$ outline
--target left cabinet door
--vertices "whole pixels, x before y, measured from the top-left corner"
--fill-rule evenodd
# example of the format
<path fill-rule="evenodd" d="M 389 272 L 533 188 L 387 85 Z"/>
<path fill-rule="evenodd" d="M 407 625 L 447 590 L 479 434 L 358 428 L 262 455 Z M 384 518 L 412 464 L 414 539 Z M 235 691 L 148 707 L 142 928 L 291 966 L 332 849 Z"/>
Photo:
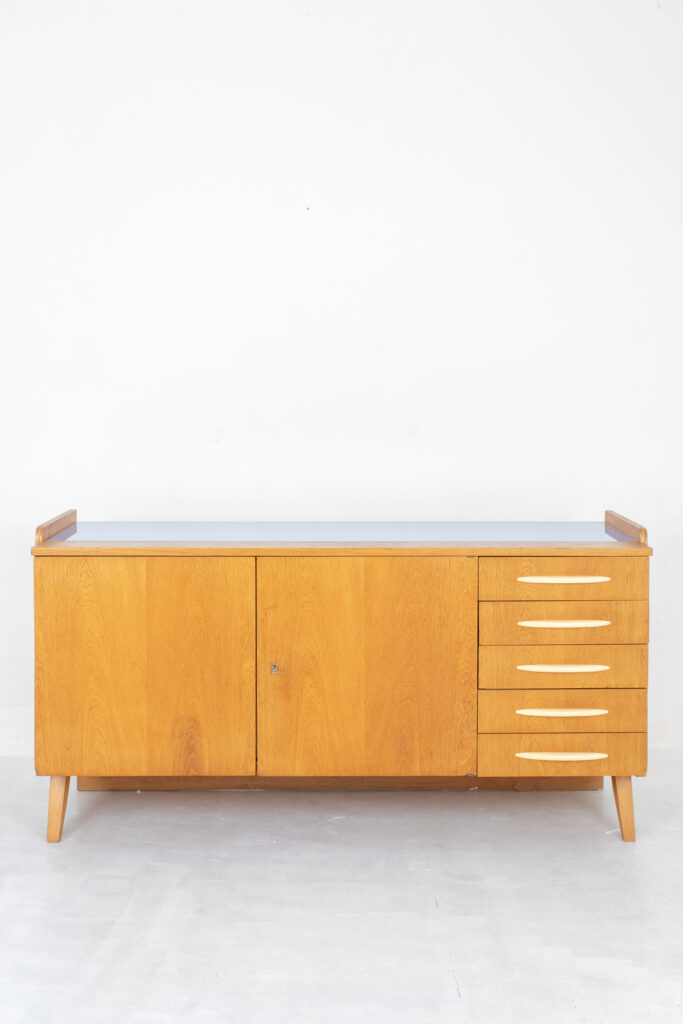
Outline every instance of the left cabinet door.
<path fill-rule="evenodd" d="M 36 718 L 36 769 L 39 775 L 253 775 L 255 771 L 255 559 L 248 557 L 178 556 L 174 557 L 46 556 L 35 558 Z"/>

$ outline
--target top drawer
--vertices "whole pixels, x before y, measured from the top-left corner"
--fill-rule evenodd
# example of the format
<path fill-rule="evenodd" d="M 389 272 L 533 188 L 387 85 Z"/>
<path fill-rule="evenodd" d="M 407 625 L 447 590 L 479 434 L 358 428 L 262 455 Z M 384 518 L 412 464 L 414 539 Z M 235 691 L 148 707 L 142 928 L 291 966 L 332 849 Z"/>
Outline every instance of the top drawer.
<path fill-rule="evenodd" d="M 648 558 L 643 556 L 621 557 L 562 556 L 558 557 L 479 557 L 479 600 L 595 600 L 608 599 L 629 600 L 648 599 Z"/>

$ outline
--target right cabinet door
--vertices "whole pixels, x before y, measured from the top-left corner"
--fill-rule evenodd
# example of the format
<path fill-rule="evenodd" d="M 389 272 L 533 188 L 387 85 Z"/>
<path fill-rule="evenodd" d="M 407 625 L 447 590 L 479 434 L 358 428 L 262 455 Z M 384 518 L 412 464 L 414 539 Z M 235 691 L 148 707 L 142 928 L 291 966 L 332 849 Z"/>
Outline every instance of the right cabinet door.
<path fill-rule="evenodd" d="M 413 556 L 258 557 L 257 562 L 257 774 L 265 776 L 443 776 L 476 773 L 476 727 L 477 559 L 469 557 Z"/>

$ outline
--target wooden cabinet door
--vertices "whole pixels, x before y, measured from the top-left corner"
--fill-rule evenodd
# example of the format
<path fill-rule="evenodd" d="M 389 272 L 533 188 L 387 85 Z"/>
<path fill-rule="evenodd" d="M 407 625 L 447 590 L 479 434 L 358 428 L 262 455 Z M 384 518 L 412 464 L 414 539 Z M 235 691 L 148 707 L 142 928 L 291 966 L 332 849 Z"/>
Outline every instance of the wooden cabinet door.
<path fill-rule="evenodd" d="M 257 611 L 258 774 L 266 776 L 384 776 L 463 775 L 476 772 L 476 732 L 477 558 L 466 557 L 321 556 L 317 557 L 257 557 Z"/>
<path fill-rule="evenodd" d="M 255 773 L 255 559 L 248 557 L 178 557 L 56 556 L 35 558 L 36 640 L 36 769 L 39 774 L 88 775 L 238 775 Z"/>

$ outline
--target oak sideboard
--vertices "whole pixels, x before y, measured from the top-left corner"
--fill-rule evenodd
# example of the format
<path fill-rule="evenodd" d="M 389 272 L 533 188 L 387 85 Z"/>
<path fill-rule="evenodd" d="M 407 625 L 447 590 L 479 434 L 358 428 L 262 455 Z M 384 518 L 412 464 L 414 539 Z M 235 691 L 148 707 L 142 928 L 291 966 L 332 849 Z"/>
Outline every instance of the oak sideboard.
<path fill-rule="evenodd" d="M 80 522 L 72 510 L 37 527 L 35 547 L 35 761 L 37 774 L 50 776 L 47 839 L 56 843 L 61 837 L 71 775 L 82 789 L 280 788 L 599 789 L 610 775 L 623 840 L 635 839 L 631 778 L 647 772 L 648 547 L 646 529 L 611 511 L 599 522 L 571 523 L 329 523 L 150 523 Z"/>

